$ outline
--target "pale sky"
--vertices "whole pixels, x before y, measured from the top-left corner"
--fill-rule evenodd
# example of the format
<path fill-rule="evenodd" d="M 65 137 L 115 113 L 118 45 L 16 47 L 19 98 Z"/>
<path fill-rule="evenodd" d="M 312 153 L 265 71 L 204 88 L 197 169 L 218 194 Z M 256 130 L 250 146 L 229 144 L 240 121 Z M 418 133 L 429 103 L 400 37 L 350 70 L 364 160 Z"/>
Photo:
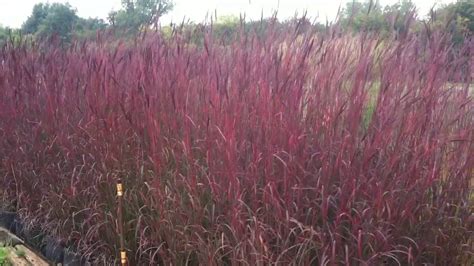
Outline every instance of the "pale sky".
<path fill-rule="evenodd" d="M 351 0 L 174 0 L 175 8 L 168 14 L 162 18 L 162 23 L 167 25 L 170 21 L 179 22 L 185 17 L 193 21 L 202 22 L 208 13 L 213 14 L 216 10 L 218 16 L 245 13 L 247 18 L 255 20 L 260 18 L 262 11 L 265 16 L 270 16 L 274 10 L 278 10 L 278 18 L 285 19 L 291 17 L 297 12 L 300 13 L 307 9 L 309 16 L 313 18 L 318 17 L 320 21 L 331 20 L 335 18 L 339 5 L 344 6 L 346 2 L 351 2 Z M 105 19 L 110 11 L 119 9 L 121 0 L 43 0 L 0 0 L 0 24 L 4 26 L 15 27 L 20 27 L 21 25 L 31 13 L 33 6 L 38 3 L 45 2 L 68 2 L 77 9 L 79 17 L 97 17 Z M 419 9 L 421 15 L 425 15 L 434 4 L 449 3 L 455 0 L 412 0 Z M 381 5 L 392 4 L 398 2 L 397 0 L 381 0 Z"/>

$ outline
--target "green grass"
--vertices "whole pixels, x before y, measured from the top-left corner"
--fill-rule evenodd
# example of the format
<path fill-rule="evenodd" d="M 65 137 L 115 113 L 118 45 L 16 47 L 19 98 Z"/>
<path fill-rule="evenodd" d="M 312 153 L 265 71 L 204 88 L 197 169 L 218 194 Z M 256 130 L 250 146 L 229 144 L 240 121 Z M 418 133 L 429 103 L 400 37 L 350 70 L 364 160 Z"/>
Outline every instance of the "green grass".
<path fill-rule="evenodd" d="M 9 252 L 7 248 L 8 247 L 0 247 L 0 265 L 3 266 L 8 266 L 12 265 L 9 259 Z"/>

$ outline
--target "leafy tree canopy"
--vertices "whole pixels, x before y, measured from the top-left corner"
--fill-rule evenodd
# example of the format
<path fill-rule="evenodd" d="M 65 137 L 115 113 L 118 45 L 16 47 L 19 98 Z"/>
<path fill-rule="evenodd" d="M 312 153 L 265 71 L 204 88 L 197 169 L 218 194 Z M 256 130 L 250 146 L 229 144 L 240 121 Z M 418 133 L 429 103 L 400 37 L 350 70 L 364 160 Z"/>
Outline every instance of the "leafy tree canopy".
<path fill-rule="evenodd" d="M 39 3 L 39 4 L 34 5 L 32 13 L 23 24 L 22 27 L 22 31 L 27 34 L 32 34 L 37 32 L 40 26 L 48 14 L 51 5 L 47 4 Z"/>
<path fill-rule="evenodd" d="M 1 43 L 8 38 L 8 30 L 0 24 L 0 43 Z"/>
<path fill-rule="evenodd" d="M 434 27 L 451 32 L 453 39 L 453 43 L 460 43 L 464 41 L 466 35 L 470 35 L 472 36 L 474 32 L 474 1 L 461 0 L 454 3 L 449 4 L 440 6 L 431 12 L 430 16 Z"/>
<path fill-rule="evenodd" d="M 383 12 L 382 7 L 378 1 L 371 1 L 360 2 L 362 1 L 355 1 L 347 3 L 345 8 L 343 10 L 341 20 L 342 18 L 342 24 L 345 28 L 354 30 L 355 31 L 368 30 L 375 31 L 379 31 L 386 28 L 387 25 L 383 16 Z"/>
<path fill-rule="evenodd" d="M 8 41 L 11 40 L 18 40 L 20 36 L 20 33 L 18 29 L 13 29 L 9 27 L 4 27 L 4 26 L 0 24 L 0 46 L 4 44 Z"/>
<path fill-rule="evenodd" d="M 46 17 L 42 21 L 36 33 L 40 36 L 47 36 L 53 34 L 58 34 L 62 38 L 68 40 L 70 39 L 73 30 L 78 18 L 76 14 L 76 10 L 72 8 L 69 4 L 64 4 L 54 3 L 49 6 Z"/>
<path fill-rule="evenodd" d="M 122 0 L 122 10 L 111 12 L 109 15 L 109 20 L 112 25 L 135 33 L 139 31 L 144 27 L 154 26 L 157 27 L 159 18 L 168 12 L 173 8 L 173 3 L 169 0 Z"/>
<path fill-rule="evenodd" d="M 36 37 L 43 38 L 55 34 L 59 36 L 64 41 L 69 41 L 72 36 L 86 37 L 101 29 L 105 29 L 107 25 L 104 20 L 96 18 L 82 18 L 77 15 L 77 10 L 68 4 L 56 3 L 39 3 L 34 6 L 32 13 L 27 19 L 22 26 L 22 32 L 26 34 L 31 34 Z"/>
<path fill-rule="evenodd" d="M 108 25 L 103 19 L 95 18 L 78 18 L 74 31 L 76 37 L 89 37 L 94 35 L 98 30 L 102 30 L 106 29 Z"/>
<path fill-rule="evenodd" d="M 458 1 L 456 4 L 455 14 L 456 14 L 460 26 L 463 30 L 470 31 L 471 35 L 474 31 L 474 1 L 469 1 L 465 0 L 463 1 Z"/>

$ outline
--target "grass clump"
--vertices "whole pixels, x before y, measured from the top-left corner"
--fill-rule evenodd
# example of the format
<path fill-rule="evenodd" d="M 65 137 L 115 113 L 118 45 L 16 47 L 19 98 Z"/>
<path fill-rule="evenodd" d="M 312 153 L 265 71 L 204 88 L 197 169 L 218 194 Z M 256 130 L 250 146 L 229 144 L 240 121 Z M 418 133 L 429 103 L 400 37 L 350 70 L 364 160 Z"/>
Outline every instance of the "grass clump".
<path fill-rule="evenodd" d="M 8 266 L 12 265 L 10 260 L 9 259 L 9 250 L 5 247 L 0 247 L 0 265 L 3 266 Z"/>
<path fill-rule="evenodd" d="M 119 253 L 116 220 L 115 180 L 121 178 L 126 189 L 124 207 L 125 239 L 132 264 L 196 264 L 211 265 L 248 263 L 254 265 L 364 264 L 397 263 L 404 265 L 463 263 L 473 262 L 469 238 L 473 231 L 469 187 L 473 169 L 473 101 L 468 89 L 471 82 L 472 64 L 468 56 L 474 40 L 469 39 L 460 47 L 453 48 L 443 32 L 409 33 L 402 38 L 381 40 L 380 36 L 363 33 L 353 36 L 331 28 L 325 33 L 300 32 L 297 23 L 282 31 L 270 27 L 258 32 L 246 30 L 223 43 L 215 39 L 206 27 L 201 45 L 190 41 L 191 36 L 177 29 L 166 37 L 150 34 L 131 45 L 108 46 L 106 40 L 78 43 L 67 48 L 53 44 L 9 44 L 0 50 L 0 180 L 9 198 L 25 219 L 43 225 L 42 229 L 97 263 L 114 261 Z M 464 83 L 460 89 L 445 90 L 448 83 Z"/>

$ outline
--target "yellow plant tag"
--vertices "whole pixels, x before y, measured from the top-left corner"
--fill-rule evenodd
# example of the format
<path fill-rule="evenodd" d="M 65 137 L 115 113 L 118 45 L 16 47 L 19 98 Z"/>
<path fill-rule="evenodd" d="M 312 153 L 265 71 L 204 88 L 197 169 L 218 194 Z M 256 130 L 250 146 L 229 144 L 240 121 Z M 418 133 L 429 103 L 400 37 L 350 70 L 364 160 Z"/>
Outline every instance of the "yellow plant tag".
<path fill-rule="evenodd" d="M 123 196 L 123 187 L 121 183 L 117 183 L 117 196 Z"/>

